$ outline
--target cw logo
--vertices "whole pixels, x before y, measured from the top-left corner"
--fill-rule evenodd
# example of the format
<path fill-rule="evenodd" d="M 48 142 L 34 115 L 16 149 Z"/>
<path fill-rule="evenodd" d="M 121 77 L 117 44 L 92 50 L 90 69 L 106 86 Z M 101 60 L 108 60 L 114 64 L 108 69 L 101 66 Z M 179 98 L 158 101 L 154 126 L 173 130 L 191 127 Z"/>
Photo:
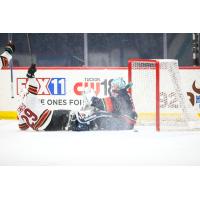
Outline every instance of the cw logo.
<path fill-rule="evenodd" d="M 66 79 L 64 78 L 36 78 L 37 81 L 39 86 L 38 91 L 38 95 L 66 95 Z M 26 88 L 26 83 L 27 85 L 28 79 L 26 78 L 18 78 L 16 79 L 17 83 L 16 82 L 17 90 L 17 95 L 19 95 L 23 88 Z"/>
<path fill-rule="evenodd" d="M 86 87 L 88 87 L 94 90 L 95 90 L 96 94 L 98 95 L 100 91 L 100 87 L 101 83 L 99 82 L 77 82 L 76 84 L 75 82 L 74 89 L 74 93 L 77 95 L 82 95 L 83 92 Z"/>
<path fill-rule="evenodd" d="M 101 95 L 106 96 L 109 94 L 110 96 L 111 88 L 111 81 L 114 79 L 105 79 L 101 82 L 97 81 L 94 81 L 78 82 L 74 84 L 74 88 L 73 89 L 75 94 L 78 95 L 82 95 L 83 91 L 88 87 L 94 90 L 97 96 L 98 95 L 101 93 Z"/>

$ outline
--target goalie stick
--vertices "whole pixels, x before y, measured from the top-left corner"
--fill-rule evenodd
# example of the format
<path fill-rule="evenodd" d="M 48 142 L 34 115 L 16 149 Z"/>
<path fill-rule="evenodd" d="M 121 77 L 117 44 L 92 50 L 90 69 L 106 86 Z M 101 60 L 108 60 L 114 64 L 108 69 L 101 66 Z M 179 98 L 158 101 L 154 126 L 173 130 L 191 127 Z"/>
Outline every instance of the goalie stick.
<path fill-rule="evenodd" d="M 77 119 L 79 123 L 83 124 L 87 124 L 94 120 L 98 118 L 108 117 L 112 117 L 113 116 L 108 113 L 104 111 L 100 111 L 95 113 L 94 113 L 91 115 L 87 117 L 82 117 L 80 113 L 78 112 L 75 113 L 76 117 L 76 119 Z"/>

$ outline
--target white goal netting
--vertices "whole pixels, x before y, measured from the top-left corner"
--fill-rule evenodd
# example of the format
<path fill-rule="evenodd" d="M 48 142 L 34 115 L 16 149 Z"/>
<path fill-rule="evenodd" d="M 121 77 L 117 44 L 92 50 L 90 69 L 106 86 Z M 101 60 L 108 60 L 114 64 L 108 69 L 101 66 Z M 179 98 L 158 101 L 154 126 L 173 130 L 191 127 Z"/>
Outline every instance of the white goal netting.
<path fill-rule="evenodd" d="M 136 109 L 139 115 L 138 123 L 144 125 L 153 125 L 155 124 L 157 131 L 162 130 L 192 130 L 196 129 L 200 127 L 199 123 L 199 119 L 189 101 L 186 93 L 183 89 L 183 84 L 179 70 L 178 61 L 170 59 L 153 60 L 135 59 L 130 59 L 128 62 L 129 81 L 133 82 L 132 95 L 135 103 Z"/>

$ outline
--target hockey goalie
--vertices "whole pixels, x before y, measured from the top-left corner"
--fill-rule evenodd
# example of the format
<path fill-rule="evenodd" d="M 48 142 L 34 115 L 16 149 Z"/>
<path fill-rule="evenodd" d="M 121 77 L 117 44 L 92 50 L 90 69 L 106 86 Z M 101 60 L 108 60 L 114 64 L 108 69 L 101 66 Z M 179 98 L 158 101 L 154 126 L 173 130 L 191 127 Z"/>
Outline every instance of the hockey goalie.
<path fill-rule="evenodd" d="M 137 114 L 135 111 L 135 107 L 132 99 L 128 92 L 128 89 L 133 85 L 130 83 L 126 85 L 126 82 L 121 78 L 115 78 L 117 79 L 112 79 L 111 84 L 111 89 L 110 96 L 108 97 L 100 98 L 96 97 L 96 96 L 93 90 L 86 91 L 84 95 L 85 97 L 86 107 L 88 104 L 89 108 L 93 111 L 93 115 L 89 115 L 89 117 L 82 120 L 82 122 L 86 121 L 88 120 L 93 121 L 92 119 L 94 119 L 93 125 L 95 128 L 95 125 L 98 130 L 126 130 L 133 129 L 137 119 Z"/>
<path fill-rule="evenodd" d="M 136 122 L 137 116 L 132 99 L 129 95 L 127 91 L 131 84 L 126 85 L 125 81 L 121 78 L 115 79 L 111 82 L 111 96 L 104 98 L 99 98 L 95 96 L 94 92 L 90 91 L 85 92 L 84 96 L 86 103 L 85 108 L 77 112 L 70 110 L 50 110 L 42 105 L 40 101 L 37 97 L 38 88 L 38 84 L 35 78 L 35 72 L 37 71 L 35 63 L 29 67 L 27 74 L 28 82 L 28 88 L 20 94 L 20 104 L 17 110 L 19 128 L 22 130 L 26 130 L 30 128 L 37 131 L 63 131 L 67 130 L 76 131 L 103 130 L 122 130 L 133 129 Z"/>

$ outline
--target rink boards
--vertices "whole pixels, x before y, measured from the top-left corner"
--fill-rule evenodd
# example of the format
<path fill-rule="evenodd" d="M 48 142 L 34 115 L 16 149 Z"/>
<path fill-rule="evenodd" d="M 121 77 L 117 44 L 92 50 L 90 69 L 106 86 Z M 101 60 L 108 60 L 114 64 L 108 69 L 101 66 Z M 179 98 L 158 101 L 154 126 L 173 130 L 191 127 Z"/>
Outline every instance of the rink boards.
<path fill-rule="evenodd" d="M 108 96 L 110 88 L 110 80 L 119 77 L 123 77 L 127 82 L 128 78 L 128 72 L 127 67 L 39 67 L 36 75 L 39 86 L 38 95 L 42 104 L 50 109 L 68 109 L 79 110 L 84 104 L 82 93 L 85 87 L 93 88 L 98 96 L 101 97 Z M 26 77 L 27 67 L 18 67 L 13 70 L 14 79 L 13 82 L 14 94 L 14 98 L 11 98 L 11 74 L 9 69 L 0 70 L 0 119 L 10 119 L 12 118 L 16 119 L 16 112 L 19 102 L 19 95 L 23 88 L 25 88 L 27 81 Z M 144 71 L 145 76 L 141 76 L 141 70 L 140 72 L 136 70 L 133 74 L 133 94 L 136 110 L 141 117 L 153 118 L 155 114 L 155 81 L 154 70 L 148 71 Z M 200 109 L 200 68 L 198 67 L 193 68 L 189 67 L 181 67 L 180 73 L 182 82 L 181 85 L 187 103 L 196 114 L 198 114 Z M 174 95 L 174 90 L 167 75 L 161 73 L 161 105 L 162 109 L 161 114 L 171 116 L 179 114 L 179 104 Z"/>

